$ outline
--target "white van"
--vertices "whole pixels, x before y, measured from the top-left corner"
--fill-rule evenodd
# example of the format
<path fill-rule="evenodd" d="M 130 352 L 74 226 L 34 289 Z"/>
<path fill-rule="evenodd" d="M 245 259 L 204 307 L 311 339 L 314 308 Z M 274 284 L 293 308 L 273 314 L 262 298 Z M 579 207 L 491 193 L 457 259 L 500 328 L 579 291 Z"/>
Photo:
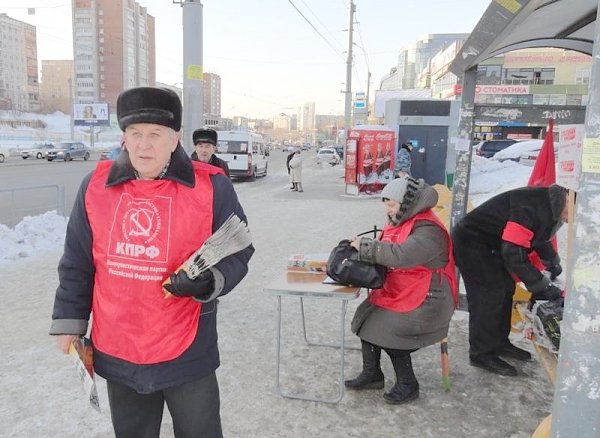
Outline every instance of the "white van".
<path fill-rule="evenodd" d="M 218 131 L 218 141 L 216 155 L 227 162 L 231 177 L 245 177 L 254 179 L 258 176 L 266 176 L 268 165 L 268 152 L 263 137 L 255 133 L 239 131 Z"/>

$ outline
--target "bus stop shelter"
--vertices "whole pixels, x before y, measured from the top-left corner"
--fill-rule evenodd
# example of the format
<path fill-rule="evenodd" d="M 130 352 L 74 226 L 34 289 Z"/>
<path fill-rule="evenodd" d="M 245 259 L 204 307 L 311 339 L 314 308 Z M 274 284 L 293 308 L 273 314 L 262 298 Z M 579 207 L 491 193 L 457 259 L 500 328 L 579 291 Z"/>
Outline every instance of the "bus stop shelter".
<path fill-rule="evenodd" d="M 463 90 L 458 133 L 455 144 L 457 158 L 454 179 L 451 221 L 452 227 L 466 212 L 472 151 L 471 144 L 475 111 L 475 89 L 478 64 L 491 57 L 518 49 L 549 47 L 573 50 L 592 56 L 592 72 L 589 85 L 589 96 L 585 119 L 585 132 L 581 158 L 582 168 L 574 218 L 574 239 L 573 250 L 567 260 L 567 293 L 561 331 L 561 342 L 552 413 L 552 437 L 600 437 L 600 117 L 600 27 L 596 25 L 600 0 L 493 0 L 451 64 L 450 70 L 463 80 Z"/>

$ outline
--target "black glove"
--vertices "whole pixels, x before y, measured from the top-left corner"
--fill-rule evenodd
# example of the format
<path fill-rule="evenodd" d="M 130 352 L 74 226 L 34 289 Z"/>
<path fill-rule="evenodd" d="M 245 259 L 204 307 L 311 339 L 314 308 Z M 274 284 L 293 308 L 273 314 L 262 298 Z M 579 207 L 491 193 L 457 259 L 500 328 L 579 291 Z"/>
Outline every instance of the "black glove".
<path fill-rule="evenodd" d="M 181 270 L 177 273 L 172 273 L 170 276 L 170 284 L 165 285 L 164 288 L 172 294 L 179 297 L 191 296 L 203 298 L 206 297 L 210 297 L 214 290 L 214 276 L 211 270 L 209 269 L 202 272 L 198 277 L 193 280 L 189 278 L 184 270 Z"/>
<path fill-rule="evenodd" d="M 557 264 L 546 268 L 547 271 L 551 274 L 550 279 L 553 280 L 557 278 L 562 272 L 562 268 L 560 264 Z"/>
<path fill-rule="evenodd" d="M 550 281 L 546 288 L 538 292 L 531 293 L 535 300 L 552 300 L 550 301 L 556 300 L 560 298 L 562 294 L 562 290 Z"/>

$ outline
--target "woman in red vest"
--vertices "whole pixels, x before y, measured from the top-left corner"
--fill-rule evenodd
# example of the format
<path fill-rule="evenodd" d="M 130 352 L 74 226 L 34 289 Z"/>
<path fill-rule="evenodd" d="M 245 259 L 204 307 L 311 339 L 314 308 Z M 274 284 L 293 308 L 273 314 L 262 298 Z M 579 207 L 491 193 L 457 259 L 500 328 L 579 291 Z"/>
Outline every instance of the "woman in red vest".
<path fill-rule="evenodd" d="M 438 342 L 446 337 L 458 296 L 451 240 L 444 225 L 430 209 L 437 204 L 438 193 L 421 179 L 417 181 L 410 177 L 402 177 L 392 181 L 385 186 L 381 194 L 386 209 L 388 221 L 379 240 L 361 237 L 352 239 L 352 244 L 359 252 L 359 259 L 388 267 L 385 283 L 382 288 L 372 290 L 367 298 L 358 308 L 352 322 L 352 331 L 361 338 L 363 362 L 363 370 L 356 378 L 345 382 L 346 388 L 358 390 L 384 388 L 384 377 L 380 365 L 381 349 L 385 350 L 391 359 L 396 376 L 396 384 L 383 396 L 387 403 L 400 404 L 419 398 L 419 385 L 412 368 L 411 353 L 421 348 Z"/>

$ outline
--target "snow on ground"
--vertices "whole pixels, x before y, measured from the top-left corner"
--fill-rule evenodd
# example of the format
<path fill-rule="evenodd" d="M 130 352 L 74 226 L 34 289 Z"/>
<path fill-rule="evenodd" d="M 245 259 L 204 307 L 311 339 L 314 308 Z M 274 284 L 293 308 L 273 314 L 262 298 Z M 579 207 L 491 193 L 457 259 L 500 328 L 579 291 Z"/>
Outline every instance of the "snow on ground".
<path fill-rule="evenodd" d="M 457 310 L 451 324 L 449 338 L 452 390 L 444 393 L 440 383 L 439 346 L 427 347 L 413 354 L 414 368 L 421 385 L 420 399 L 404 406 L 385 405 L 381 391 L 347 392 L 338 405 L 283 399 L 275 387 L 277 299 L 262 292 L 264 286 L 284 271 L 288 255 L 301 252 L 320 253 L 329 251 L 340 240 L 384 222 L 385 213 L 379 198 L 344 196 L 342 166 L 321 168 L 306 158 L 303 171 L 304 193 L 290 192 L 282 156 L 266 178 L 234 184 L 248 217 L 256 248 L 246 279 L 230 294 L 219 300 L 219 340 L 222 366 L 217 371 L 221 393 L 221 413 L 225 436 L 246 438 L 347 437 L 528 437 L 551 409 L 553 392 L 540 362 L 516 363 L 522 374 L 514 379 L 494 375 L 468 365 L 468 315 Z M 26 219 L 12 229 L 0 229 L 0 269 L 2 273 L 0 317 L 0 350 L 3 356 L 0 368 L 0 437 L 113 437 L 105 383 L 101 378 L 97 379 L 102 412 L 98 414 L 86 405 L 69 358 L 59 353 L 48 331 L 57 279 L 56 267 L 62 251 L 65 220 L 51 213 Z M 302 337 L 300 311 L 297 298 L 283 298 L 281 383 L 284 390 L 331 397 L 336 393 L 340 350 L 306 345 Z M 511 184 L 524 186 L 531 168 L 492 166 L 476 160 L 472 175 L 472 189 L 479 202 Z M 337 300 L 305 299 L 307 329 L 312 340 L 338 342 L 340 304 Z M 345 377 L 354 377 L 361 369 L 360 351 L 346 351 Z M 382 363 L 387 390 L 395 383 L 390 360 L 384 355 Z M 162 437 L 172 437 L 172 421 L 165 410 Z M 350 301 L 346 319 L 346 328 L 361 299 Z M 347 333 L 349 346 L 358 346 L 357 337 Z M 528 342 L 515 339 L 516 344 L 534 351 Z"/>

